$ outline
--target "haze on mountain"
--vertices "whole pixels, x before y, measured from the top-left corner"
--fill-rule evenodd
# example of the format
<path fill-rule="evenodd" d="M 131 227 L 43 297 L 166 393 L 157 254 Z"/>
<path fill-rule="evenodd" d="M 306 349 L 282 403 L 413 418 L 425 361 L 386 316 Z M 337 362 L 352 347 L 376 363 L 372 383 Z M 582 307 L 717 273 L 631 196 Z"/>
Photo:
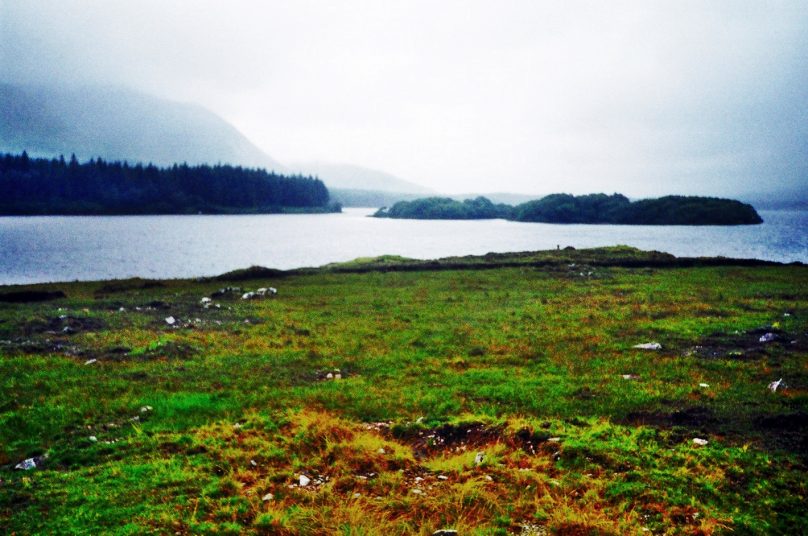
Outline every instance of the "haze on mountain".
<path fill-rule="evenodd" d="M 74 154 L 82 160 L 98 157 L 108 160 L 125 160 L 167 166 L 175 163 L 202 164 L 228 163 L 283 171 L 284 167 L 257 147 L 225 120 L 199 105 L 175 102 L 119 87 L 86 86 L 78 88 L 62 88 L 0 84 L 0 151 L 19 152 L 26 150 L 33 156 L 49 157 Z"/>
<path fill-rule="evenodd" d="M 33 0 L 0 3 L 0 81 L 17 85 L 40 84 L 73 89 L 89 84 L 127 87 L 173 101 L 197 103 L 225 120 L 279 162 L 343 162 L 378 170 L 440 192 L 512 192 L 521 194 L 620 192 L 632 198 L 673 194 L 740 196 L 750 192 L 808 192 L 808 3 L 798 0 L 759 2 L 732 0 L 667 2 L 642 0 L 548 2 L 524 0 L 503 3 L 483 0 L 387 2 L 306 0 L 297 2 L 235 0 L 231 2 L 153 0 L 126 3 L 77 1 L 62 3 Z"/>
<path fill-rule="evenodd" d="M 365 168 L 357 165 L 316 162 L 308 163 L 293 163 L 288 166 L 292 171 L 306 175 L 318 176 L 330 187 L 339 189 L 366 190 L 385 192 L 426 194 L 435 194 L 435 190 L 423 186 L 403 179 L 383 171 Z"/>

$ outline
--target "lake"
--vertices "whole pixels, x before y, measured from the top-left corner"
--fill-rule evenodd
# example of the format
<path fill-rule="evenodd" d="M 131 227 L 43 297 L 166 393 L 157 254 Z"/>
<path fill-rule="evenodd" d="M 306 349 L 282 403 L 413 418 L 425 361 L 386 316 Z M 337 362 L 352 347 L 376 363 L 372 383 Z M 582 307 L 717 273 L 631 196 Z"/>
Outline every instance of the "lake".
<path fill-rule="evenodd" d="M 255 265 L 284 269 L 320 265 L 362 257 L 393 254 L 422 259 L 499 252 L 538 250 L 569 246 L 580 248 L 621 244 L 673 253 L 678 256 L 722 256 L 808 263 L 808 211 L 760 211 L 765 223 L 751 226 L 639 226 L 542 224 L 491 220 L 463 221 L 368 219 L 374 209 L 345 209 L 342 214 L 297 215 L 181 216 L 96 216 L 0 217 L 0 284 L 123 278 L 137 276 L 147 278 L 177 278 L 210 275 Z"/>

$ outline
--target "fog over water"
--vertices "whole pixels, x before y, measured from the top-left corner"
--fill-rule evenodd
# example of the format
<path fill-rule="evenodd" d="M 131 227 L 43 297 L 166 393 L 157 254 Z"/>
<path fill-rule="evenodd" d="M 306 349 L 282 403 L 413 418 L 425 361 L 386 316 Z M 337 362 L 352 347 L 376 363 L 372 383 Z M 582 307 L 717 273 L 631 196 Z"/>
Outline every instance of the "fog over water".
<path fill-rule="evenodd" d="M 348 209 L 342 214 L 302 215 L 80 217 L 0 217 L 0 284 L 106 279 L 130 277 L 171 278 L 213 275 L 253 265 L 285 269 L 320 265 L 362 257 L 393 254 L 422 259 L 501 252 L 553 249 L 572 245 L 577 248 L 625 244 L 645 249 L 665 251 L 681 256 L 722 256 L 765 259 L 786 262 L 808 262 L 808 211 L 763 211 L 764 224 L 728 227 L 575 225 L 523 223 L 500 220 L 452 221 L 379 219 L 366 217 L 372 209 Z"/>
<path fill-rule="evenodd" d="M 199 103 L 225 118 L 277 160 L 344 162 L 379 169 L 441 192 L 519 192 L 528 194 L 618 192 L 634 197 L 667 194 L 714 194 L 733 197 L 749 191 L 804 190 L 808 176 L 808 1 L 575 1 L 565 2 L 452 0 L 439 2 L 317 1 L 166 1 L 111 2 L 30 0 L 0 2 L 0 81 L 18 84 L 118 84 L 171 99 Z"/>

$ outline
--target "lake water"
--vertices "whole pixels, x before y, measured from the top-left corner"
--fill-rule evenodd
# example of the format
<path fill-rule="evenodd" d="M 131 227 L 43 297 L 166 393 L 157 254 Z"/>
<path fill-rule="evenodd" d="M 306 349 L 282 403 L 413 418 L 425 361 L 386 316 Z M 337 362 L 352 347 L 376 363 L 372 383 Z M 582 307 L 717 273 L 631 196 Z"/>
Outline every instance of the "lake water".
<path fill-rule="evenodd" d="M 253 265 L 285 269 L 318 265 L 361 257 L 391 254 L 424 259 L 495 252 L 553 249 L 558 245 L 580 248 L 621 244 L 669 252 L 679 256 L 722 256 L 808 263 L 808 211 L 761 211 L 763 225 L 729 227 L 568 225 L 511 222 L 502 220 L 452 221 L 398 220 L 367 218 L 373 209 L 347 209 L 341 214 L 301 215 L 56 217 L 0 217 L 0 284 L 122 278 L 136 276 L 147 278 L 174 278 L 213 275 Z"/>

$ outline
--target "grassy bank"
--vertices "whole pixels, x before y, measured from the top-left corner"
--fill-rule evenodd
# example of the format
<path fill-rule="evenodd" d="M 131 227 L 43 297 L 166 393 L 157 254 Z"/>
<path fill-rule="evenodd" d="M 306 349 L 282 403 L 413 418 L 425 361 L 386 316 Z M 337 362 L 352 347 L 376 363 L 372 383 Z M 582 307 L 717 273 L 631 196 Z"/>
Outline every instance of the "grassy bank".
<path fill-rule="evenodd" d="M 62 291 L 64 298 L 0 304 L 0 530 L 5 533 L 424 534 L 455 528 L 462 534 L 799 534 L 808 523 L 805 509 L 808 451 L 808 267 L 684 259 L 622 248 L 501 255 L 427 262 L 388 257 L 288 273 L 255 270 L 204 281 L 128 281 L 58 284 L 0 289 L 0 296 L 27 290 Z M 263 287 L 277 287 L 277 294 L 243 300 L 242 294 Z M 17 471 L 13 466 L 30 457 L 37 468 Z M 661 350 L 633 349 L 633 345 L 660 342 Z M 783 382 L 774 393 L 766 386 L 782 377 Z"/>

